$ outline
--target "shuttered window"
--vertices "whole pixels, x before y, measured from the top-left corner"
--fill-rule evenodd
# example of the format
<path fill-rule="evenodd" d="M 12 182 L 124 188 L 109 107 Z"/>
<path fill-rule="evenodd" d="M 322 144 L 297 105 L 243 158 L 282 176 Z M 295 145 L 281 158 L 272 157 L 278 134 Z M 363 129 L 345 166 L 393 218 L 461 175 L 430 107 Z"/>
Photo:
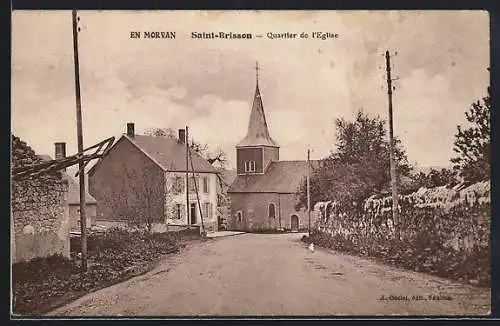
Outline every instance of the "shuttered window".
<path fill-rule="evenodd" d="M 209 178 L 207 177 L 203 177 L 203 192 L 207 194 L 209 193 Z"/>
<path fill-rule="evenodd" d="M 183 178 L 179 176 L 175 176 L 173 179 L 172 190 L 174 194 L 179 194 L 184 192 L 184 180 Z"/>
<path fill-rule="evenodd" d="M 185 209 L 184 205 L 180 204 L 176 204 L 175 212 L 174 217 L 174 219 L 178 219 L 180 220 L 184 214 L 185 213 Z"/>
<path fill-rule="evenodd" d="M 208 202 L 203 204 L 203 212 L 204 218 L 211 219 L 213 215 L 212 212 L 213 207 L 212 203 L 208 203 Z"/>

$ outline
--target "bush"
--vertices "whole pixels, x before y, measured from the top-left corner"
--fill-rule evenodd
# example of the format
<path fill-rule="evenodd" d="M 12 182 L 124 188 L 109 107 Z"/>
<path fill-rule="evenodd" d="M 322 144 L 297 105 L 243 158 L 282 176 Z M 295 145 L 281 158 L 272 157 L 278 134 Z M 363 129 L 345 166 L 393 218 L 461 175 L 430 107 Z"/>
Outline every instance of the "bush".
<path fill-rule="evenodd" d="M 45 280 L 55 273 L 59 275 L 68 275 L 73 272 L 76 266 L 72 260 L 59 254 L 58 254 L 47 257 L 40 257 L 27 261 L 20 262 L 12 265 L 13 282 L 30 282 L 42 280 Z"/>
<path fill-rule="evenodd" d="M 74 259 L 69 259 L 61 255 L 57 255 L 14 264 L 12 268 L 14 301 L 13 306 L 15 313 L 24 314 L 39 314 L 51 310 L 61 298 L 71 299 L 93 290 L 113 284 L 151 269 L 152 265 L 161 255 L 179 251 L 178 239 L 192 232 L 183 232 L 179 234 L 163 233 L 154 234 L 138 231 L 131 232 L 121 229 L 113 228 L 102 234 L 90 234 L 88 238 L 88 270 L 82 274 L 79 260 L 76 255 L 80 248 L 80 238 L 73 238 L 71 242 Z"/>

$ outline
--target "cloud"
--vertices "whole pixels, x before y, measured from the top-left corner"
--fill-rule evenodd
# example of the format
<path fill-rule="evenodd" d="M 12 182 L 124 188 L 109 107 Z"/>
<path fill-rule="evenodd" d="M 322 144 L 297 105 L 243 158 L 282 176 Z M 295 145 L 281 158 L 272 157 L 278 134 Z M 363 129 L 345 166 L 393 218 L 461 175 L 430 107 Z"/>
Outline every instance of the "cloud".
<path fill-rule="evenodd" d="M 234 163 L 235 144 L 245 136 L 255 85 L 255 60 L 259 61 L 261 69 L 259 82 L 271 135 L 280 144 L 282 159 L 301 159 L 308 143 L 312 145 L 314 158 L 320 158 L 334 149 L 335 137 L 334 122 L 337 117 L 352 118 L 354 112 L 361 108 L 368 113 L 387 117 L 387 97 L 385 79 L 385 49 L 399 52 L 392 60 L 394 76 L 401 78 L 395 82 L 394 105 L 395 133 L 406 144 L 409 158 L 424 165 L 446 164 L 449 160 L 456 125 L 464 122 L 464 113 L 470 104 L 484 95 L 489 78 L 486 68 L 489 64 L 488 18 L 486 12 L 354 12 L 350 11 L 297 13 L 255 12 L 151 12 L 81 11 L 81 31 L 79 35 L 81 88 L 85 146 L 92 145 L 108 137 L 122 135 L 127 121 L 135 122 L 138 133 L 150 127 L 192 128 L 192 136 L 214 149 L 219 147 L 226 151 Z M 76 131 L 74 74 L 70 11 L 31 11 L 13 13 L 12 62 L 12 129 L 40 153 L 53 153 L 53 142 L 68 142 L 68 153 L 76 153 Z M 337 40 L 269 40 L 265 38 L 250 41 L 194 40 L 189 38 L 190 31 L 215 31 L 254 32 L 252 33 L 329 31 L 340 34 Z M 130 40 L 129 31 L 176 30 L 177 40 Z"/>

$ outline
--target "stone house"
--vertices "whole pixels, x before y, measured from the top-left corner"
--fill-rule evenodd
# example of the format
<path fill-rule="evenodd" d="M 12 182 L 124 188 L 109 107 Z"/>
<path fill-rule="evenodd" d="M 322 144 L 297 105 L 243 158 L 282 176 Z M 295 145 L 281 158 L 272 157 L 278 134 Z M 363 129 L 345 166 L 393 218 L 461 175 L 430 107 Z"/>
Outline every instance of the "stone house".
<path fill-rule="evenodd" d="M 186 157 L 185 130 L 179 130 L 179 139 L 140 135 L 135 134 L 133 123 L 127 123 L 127 132 L 112 147 L 106 156 L 101 159 L 89 170 L 89 192 L 97 200 L 97 220 L 99 225 L 149 224 L 155 232 L 187 226 L 201 226 L 200 210 L 203 217 L 203 224 L 208 231 L 217 229 L 216 211 L 217 205 L 217 184 L 218 172 L 214 167 L 192 149 L 188 170 L 189 176 L 188 187 L 186 187 Z M 198 204 L 196 190 L 197 188 L 201 208 Z M 186 202 L 187 194 L 189 198 L 189 208 Z"/>
<path fill-rule="evenodd" d="M 69 258 L 70 252 L 69 227 L 69 208 L 67 200 L 68 192 L 68 184 L 60 172 L 56 171 L 51 173 L 19 180 L 12 180 L 11 189 L 11 263 L 47 256 L 54 254 L 61 254 Z M 12 167 L 19 167 L 37 164 L 43 162 L 28 145 L 17 137 L 12 136 Z"/>
<path fill-rule="evenodd" d="M 80 232 L 80 195 L 79 182 L 72 177 L 64 169 L 61 171 L 63 179 L 67 181 L 68 185 L 68 192 L 67 201 L 69 206 L 70 224 L 70 231 L 75 232 Z M 86 206 L 85 212 L 86 214 L 86 226 L 89 227 L 96 225 L 97 211 L 97 202 L 88 192 L 88 180 L 86 180 L 85 202 Z M 55 145 L 55 158 L 60 159 L 66 157 L 66 143 L 62 142 L 57 142 Z M 48 161 L 53 159 L 48 155 L 39 155 L 40 159 Z"/>
<path fill-rule="evenodd" d="M 255 231 L 276 230 L 288 230 L 297 231 L 307 229 L 309 222 L 306 208 L 298 211 L 295 208 L 299 195 L 299 187 L 306 177 L 307 171 L 307 161 L 279 161 L 279 146 L 270 136 L 264 111 L 263 104 L 257 79 L 256 88 L 246 137 L 236 145 L 237 175 L 228 192 L 231 203 L 231 216 L 229 224 L 229 228 L 233 230 Z M 317 161 L 311 163 L 316 165 Z"/>

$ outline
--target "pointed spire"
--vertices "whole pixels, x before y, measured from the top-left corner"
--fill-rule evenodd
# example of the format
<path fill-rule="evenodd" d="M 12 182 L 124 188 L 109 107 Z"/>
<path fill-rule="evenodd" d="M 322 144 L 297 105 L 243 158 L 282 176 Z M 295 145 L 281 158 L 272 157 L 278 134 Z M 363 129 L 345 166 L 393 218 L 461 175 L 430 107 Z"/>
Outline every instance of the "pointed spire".
<path fill-rule="evenodd" d="M 247 134 L 245 138 L 239 143 L 238 143 L 237 147 L 255 146 L 262 146 L 279 147 L 277 143 L 270 137 L 265 115 L 261 96 L 259 88 L 258 79 L 259 67 L 257 62 L 255 67 L 256 71 L 256 86 L 254 98 L 250 116 Z"/>
<path fill-rule="evenodd" d="M 258 61 L 256 61 L 256 67 L 255 65 L 256 73 L 256 86 L 258 90 L 258 84 L 259 78 L 258 80 L 259 74 L 259 70 Z"/>

